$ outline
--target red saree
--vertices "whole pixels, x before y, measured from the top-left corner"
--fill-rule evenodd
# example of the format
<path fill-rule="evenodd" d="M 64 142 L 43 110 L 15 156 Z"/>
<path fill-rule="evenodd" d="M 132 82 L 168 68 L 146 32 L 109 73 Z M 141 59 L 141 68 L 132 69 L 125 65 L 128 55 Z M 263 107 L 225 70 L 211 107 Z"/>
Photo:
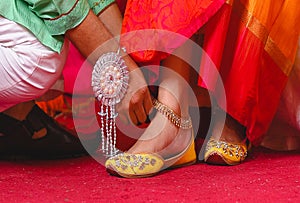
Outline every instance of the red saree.
<path fill-rule="evenodd" d="M 227 107 L 223 106 L 221 108 L 227 108 L 227 112 L 231 115 L 247 128 L 247 138 L 255 144 L 260 143 L 270 124 L 276 111 L 283 90 L 292 67 L 295 56 L 299 34 L 300 10 L 295 1 L 268 1 L 240 0 L 233 3 L 231 9 L 230 21 L 225 43 L 224 50 L 219 68 L 224 84 L 226 95 Z M 208 26 L 209 34 L 217 31 L 219 27 L 216 22 L 216 27 L 212 24 Z M 214 44 L 213 39 L 204 43 L 207 47 L 203 48 L 209 51 L 209 45 Z M 209 73 L 203 75 L 209 77 Z"/>
<path fill-rule="evenodd" d="M 275 1 L 267 0 L 262 1 L 256 0 L 238 0 L 234 1 L 216 0 L 194 0 L 188 1 L 172 0 L 129 0 L 124 16 L 123 33 L 145 29 L 161 29 L 178 33 L 188 38 L 200 29 L 204 34 L 203 48 L 215 64 L 218 69 L 224 84 L 226 96 L 226 105 L 219 100 L 219 105 L 229 114 L 247 128 L 247 138 L 255 144 L 259 144 L 271 121 L 277 108 L 281 93 L 284 88 L 294 60 L 299 32 L 300 9 L 295 0 L 279 0 Z M 168 56 L 168 54 L 154 51 L 156 47 L 152 50 L 136 52 L 130 55 L 137 61 L 157 64 L 161 60 Z M 209 67 L 202 61 L 200 68 L 202 78 L 199 78 L 199 85 L 206 87 L 202 80 L 214 82 L 215 78 L 211 74 Z M 168 49 L 174 50 L 181 44 L 166 42 L 166 46 L 173 44 Z M 212 92 L 216 91 L 213 86 L 208 86 Z M 173 40 L 165 38 L 166 41 Z"/>

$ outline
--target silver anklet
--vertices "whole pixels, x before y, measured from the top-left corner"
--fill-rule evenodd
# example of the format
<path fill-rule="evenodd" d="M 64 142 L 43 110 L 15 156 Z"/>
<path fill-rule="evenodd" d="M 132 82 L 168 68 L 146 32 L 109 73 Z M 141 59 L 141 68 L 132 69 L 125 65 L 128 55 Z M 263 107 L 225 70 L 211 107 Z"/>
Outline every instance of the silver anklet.
<path fill-rule="evenodd" d="M 152 100 L 153 106 L 156 110 L 165 116 L 176 126 L 182 129 L 191 129 L 192 127 L 192 122 L 191 117 L 186 118 L 182 118 L 178 115 L 171 109 L 167 106 L 158 101 L 157 99 L 153 98 Z"/>

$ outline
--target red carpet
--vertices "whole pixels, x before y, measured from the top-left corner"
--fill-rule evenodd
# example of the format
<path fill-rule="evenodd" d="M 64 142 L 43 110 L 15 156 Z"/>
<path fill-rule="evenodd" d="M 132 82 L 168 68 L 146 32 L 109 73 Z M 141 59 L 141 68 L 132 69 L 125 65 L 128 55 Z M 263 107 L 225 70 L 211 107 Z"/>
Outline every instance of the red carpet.
<path fill-rule="evenodd" d="M 300 154 L 294 153 L 272 152 L 266 150 L 258 149 L 252 153 L 245 163 L 235 167 L 213 166 L 200 163 L 192 166 L 166 171 L 152 178 L 138 179 L 126 179 L 109 176 L 105 171 L 103 166 L 89 157 L 85 157 L 62 160 L 40 161 L 20 161 L 18 162 L 0 161 L 1 172 L 0 179 L 0 202 L 117 202 L 217 202 L 256 202 L 260 201 L 269 202 L 300 202 Z"/>

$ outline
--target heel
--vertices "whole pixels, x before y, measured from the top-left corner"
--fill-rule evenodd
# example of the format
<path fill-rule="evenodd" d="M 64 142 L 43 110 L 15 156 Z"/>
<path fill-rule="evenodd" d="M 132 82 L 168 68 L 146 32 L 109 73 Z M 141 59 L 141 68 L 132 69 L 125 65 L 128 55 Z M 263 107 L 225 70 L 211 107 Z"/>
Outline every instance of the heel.
<path fill-rule="evenodd" d="M 182 157 L 171 166 L 170 168 L 177 168 L 185 166 L 188 166 L 193 164 L 196 163 L 196 156 L 195 147 L 195 143 L 193 140 L 191 144 L 189 147 Z"/>

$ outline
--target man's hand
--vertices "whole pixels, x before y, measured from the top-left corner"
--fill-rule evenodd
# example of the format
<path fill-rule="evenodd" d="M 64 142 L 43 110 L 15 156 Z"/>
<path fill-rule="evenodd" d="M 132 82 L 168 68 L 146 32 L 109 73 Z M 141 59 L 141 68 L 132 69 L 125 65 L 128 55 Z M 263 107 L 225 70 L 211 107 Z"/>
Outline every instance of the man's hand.
<path fill-rule="evenodd" d="M 144 77 L 142 72 L 132 59 L 128 56 L 124 56 L 124 59 L 130 71 L 129 76 L 129 86 L 125 95 L 120 104 L 117 105 L 117 111 L 120 115 L 120 119 L 127 124 L 130 117 L 132 123 L 136 124 L 143 123 L 146 121 L 148 115 L 152 108 L 152 101 L 151 96 Z"/>
<path fill-rule="evenodd" d="M 106 26 L 110 22 L 103 23 L 91 10 L 82 23 L 76 27 L 66 32 L 66 35 L 70 40 L 78 49 L 84 56 L 88 58 L 93 65 L 101 55 L 108 52 L 117 50 L 119 46 L 118 41 L 113 39 L 113 36 Z M 144 123 L 152 107 L 152 103 L 150 94 L 145 80 L 143 75 L 141 71 L 134 61 L 127 54 L 123 57 L 130 71 L 129 80 L 129 87 L 126 94 L 121 103 L 117 105 L 117 110 L 120 115 L 120 117 L 123 121 L 130 120 L 135 124 Z M 111 30 L 113 28 L 110 26 Z"/>

